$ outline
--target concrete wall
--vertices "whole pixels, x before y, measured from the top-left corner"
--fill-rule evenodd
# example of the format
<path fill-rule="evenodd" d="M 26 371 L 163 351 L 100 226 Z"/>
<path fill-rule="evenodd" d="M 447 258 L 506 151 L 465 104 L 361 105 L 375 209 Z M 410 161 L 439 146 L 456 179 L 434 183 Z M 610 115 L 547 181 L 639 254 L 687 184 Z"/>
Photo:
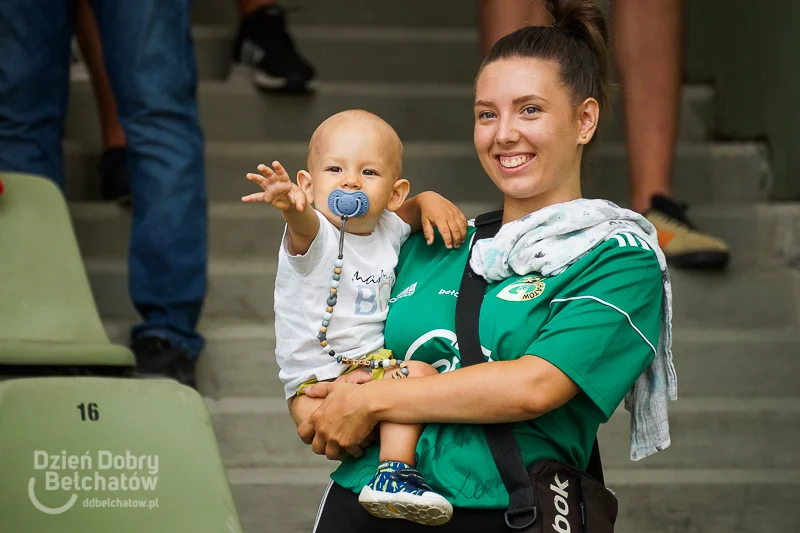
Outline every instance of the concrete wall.
<path fill-rule="evenodd" d="M 749 0 L 687 0 L 685 4 L 687 25 L 686 71 L 690 80 L 715 82 L 717 94 L 715 126 L 718 137 L 734 139 L 765 138 L 769 145 L 775 181 L 772 195 L 774 199 L 800 199 L 800 150 L 797 143 L 800 138 L 800 70 L 800 32 L 797 27 L 800 16 L 800 3 L 793 0 L 767 0 L 760 2 Z"/>

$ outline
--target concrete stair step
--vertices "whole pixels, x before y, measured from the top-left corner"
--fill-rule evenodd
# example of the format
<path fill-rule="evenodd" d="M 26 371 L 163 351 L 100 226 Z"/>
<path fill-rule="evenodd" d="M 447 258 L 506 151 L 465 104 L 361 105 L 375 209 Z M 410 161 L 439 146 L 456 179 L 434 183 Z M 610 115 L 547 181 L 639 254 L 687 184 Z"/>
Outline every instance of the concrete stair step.
<path fill-rule="evenodd" d="M 674 356 L 679 379 L 679 394 L 681 399 L 706 398 L 791 398 L 800 396 L 796 376 L 800 375 L 800 333 L 790 331 L 725 329 L 707 330 L 686 327 L 675 330 Z M 197 372 L 199 389 L 204 396 L 211 399 L 274 397 L 282 397 L 283 388 L 278 378 L 278 367 L 274 357 L 275 341 L 273 324 L 244 321 L 204 320 L 199 329 L 206 336 L 206 346 L 199 362 Z M 105 321 L 106 330 L 113 341 L 126 345 L 131 321 Z"/>
<path fill-rule="evenodd" d="M 317 79 L 324 81 L 353 81 L 370 82 L 375 81 L 403 83 L 410 81 L 452 83 L 472 83 L 481 63 L 477 31 L 473 29 L 408 27 L 404 28 L 379 28 L 368 26 L 295 26 L 290 30 L 300 53 L 317 69 Z M 235 28 L 215 25 L 211 26 L 196 26 L 192 28 L 199 76 L 201 80 L 223 80 L 229 77 Z"/>
<path fill-rule="evenodd" d="M 674 298 L 674 323 L 678 326 L 758 329 L 762 328 L 791 329 L 799 326 L 798 309 L 800 285 L 800 272 L 776 268 L 763 271 L 756 269 L 733 269 L 725 274 L 684 272 L 676 271 L 672 273 Z M 203 313 L 208 318 L 233 318 L 268 322 L 273 316 L 273 292 L 276 262 L 251 260 L 233 261 L 212 260 L 209 265 L 208 290 Z M 86 261 L 86 267 L 98 309 L 104 318 L 137 318 L 128 297 L 127 268 L 124 260 L 91 260 Z"/>
<path fill-rule="evenodd" d="M 617 533 L 749 533 L 754 532 L 795 533 L 800 517 L 796 503 L 800 498 L 800 470 L 737 469 L 729 470 L 699 469 L 658 469 L 624 470 L 606 469 L 606 480 L 617 496 L 620 506 L 616 529 Z M 321 498 L 327 485 L 327 469 L 315 470 L 275 469 L 242 471 L 230 469 L 229 477 L 245 533 L 271 533 L 279 529 L 282 533 L 307 533 L 312 530 Z"/>
<path fill-rule="evenodd" d="M 723 329 L 709 330 L 686 327 L 676 329 L 673 351 L 678 372 L 679 392 L 681 398 L 743 398 L 798 397 L 797 377 L 800 373 L 800 333 L 795 331 Z M 198 386 L 204 397 L 218 399 L 231 397 L 248 398 L 280 398 L 284 390 L 278 378 L 278 366 L 275 360 L 275 332 L 272 323 L 219 320 L 210 319 L 201 322 L 200 331 L 206 336 L 206 345 L 197 368 Z M 113 320 L 104 322 L 109 336 L 116 343 L 127 344 L 131 322 Z"/>
<path fill-rule="evenodd" d="M 303 141 L 306 145 L 315 128 L 330 115 L 348 108 L 362 108 L 377 113 L 394 127 L 404 142 L 421 140 L 471 141 L 474 120 L 473 111 L 473 87 L 471 83 L 432 83 L 386 82 L 351 81 L 321 83 L 318 92 L 313 95 L 264 94 L 245 82 L 201 82 L 198 93 L 201 120 L 205 138 L 210 141 Z M 76 81 L 71 83 L 69 108 L 65 124 L 65 137 L 99 147 L 100 132 L 94 95 L 89 82 Z M 713 116 L 713 89 L 702 87 L 686 91 L 681 119 L 681 140 L 691 141 L 707 139 Z M 623 138 L 618 120 L 615 127 L 609 122 L 608 140 L 619 140 Z M 608 116 L 622 117 L 619 111 Z"/>
<path fill-rule="evenodd" d="M 752 468 L 800 468 L 800 463 L 795 444 L 800 438 L 800 398 L 725 399 L 684 399 L 670 405 L 670 430 L 673 446 L 637 464 L 629 460 L 630 417 L 621 407 L 608 423 L 600 427 L 599 438 L 605 467 L 621 469 L 660 468 L 736 468 L 746 464 Z M 283 466 L 307 466 L 312 458 L 308 447 L 299 440 L 294 423 L 288 415 L 286 402 L 281 398 L 226 398 L 208 401 L 217 438 L 226 466 L 240 468 Z"/>
<path fill-rule="evenodd" d="M 708 143 L 704 144 L 683 144 L 677 149 L 674 173 L 674 192 L 679 199 L 695 204 L 722 203 L 749 203 L 766 200 L 771 179 L 765 146 L 757 143 Z M 411 181 L 413 193 L 429 190 L 437 191 L 455 202 L 501 203 L 501 195 L 493 186 L 480 165 L 472 141 L 458 142 L 406 142 L 404 150 L 404 174 Z M 307 141 L 287 142 L 237 142 L 211 141 L 206 144 L 205 154 L 208 194 L 212 201 L 238 202 L 244 194 L 252 191 L 252 186 L 244 177 L 247 172 L 252 172 L 259 163 L 269 163 L 277 158 L 293 174 L 306 167 Z M 587 157 L 584 174 L 584 192 L 586 197 L 601 197 L 625 204 L 628 194 L 626 148 L 621 142 L 598 145 Z M 99 151 L 69 141 L 65 146 L 66 195 L 71 200 L 93 200 L 98 198 L 100 189 L 96 166 Z"/>
<path fill-rule="evenodd" d="M 409 0 L 402 3 L 382 2 L 378 5 L 364 0 L 284 0 L 279 3 L 287 10 L 289 26 L 300 25 L 331 25 L 340 26 L 357 25 L 362 26 L 443 27 L 474 28 L 477 21 L 477 0 L 438 0 L 434 2 L 427 0 Z M 197 24 L 225 25 L 229 27 L 237 25 L 238 17 L 235 3 L 216 0 L 195 0 L 192 4 L 192 20 Z"/>
<path fill-rule="evenodd" d="M 789 262 L 800 257 L 800 204 L 758 204 L 737 206 L 703 206 L 691 210 L 690 215 L 699 227 L 726 240 L 731 248 L 733 267 L 766 266 Z M 246 205 L 241 203 L 215 202 L 210 205 L 210 255 L 215 258 L 274 260 L 277 255 L 285 223 L 279 211 L 265 205 Z M 129 243 L 131 212 L 111 203 L 87 202 L 70 203 L 70 212 L 84 258 L 121 258 L 126 256 Z M 469 218 L 496 208 L 497 204 L 477 203 L 460 203 L 460 207 Z"/>

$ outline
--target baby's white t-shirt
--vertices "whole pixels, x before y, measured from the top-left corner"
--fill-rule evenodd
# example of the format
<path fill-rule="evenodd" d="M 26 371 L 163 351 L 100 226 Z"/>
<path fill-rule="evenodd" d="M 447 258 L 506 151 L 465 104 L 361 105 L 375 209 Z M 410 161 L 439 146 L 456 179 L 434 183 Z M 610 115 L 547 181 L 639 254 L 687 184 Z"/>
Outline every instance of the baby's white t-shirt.
<path fill-rule="evenodd" d="M 300 385 L 313 377 L 320 381 L 337 378 L 347 366 L 336 362 L 328 353 L 331 349 L 346 358 L 361 358 L 382 348 L 384 344 L 383 331 L 400 248 L 410 234 L 410 226 L 394 213 L 385 210 L 371 235 L 363 236 L 345 233 L 342 270 L 338 292 L 338 300 L 327 330 L 328 348 L 322 349 L 318 337 L 326 307 L 338 252 L 340 231 L 320 213 L 315 210 L 320 222 L 320 230 L 305 255 L 291 256 L 287 250 L 288 231 L 285 231 L 280 248 L 274 298 L 276 345 L 275 353 L 287 399 L 294 395 Z"/>

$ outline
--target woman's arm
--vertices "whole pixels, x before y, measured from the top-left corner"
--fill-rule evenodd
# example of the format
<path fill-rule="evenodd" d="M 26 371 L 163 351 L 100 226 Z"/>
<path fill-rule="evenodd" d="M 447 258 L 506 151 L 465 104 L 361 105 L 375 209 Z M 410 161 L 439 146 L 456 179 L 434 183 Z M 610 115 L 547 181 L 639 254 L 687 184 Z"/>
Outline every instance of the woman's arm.
<path fill-rule="evenodd" d="M 322 383 L 314 386 L 306 393 L 313 397 L 326 397 L 324 402 L 297 430 L 306 444 L 312 444 L 313 451 L 333 459 L 340 457 L 343 449 L 352 454 L 360 453 L 359 445 L 380 421 L 400 423 L 497 423 L 530 420 L 561 406 L 581 391 L 574 382 L 551 363 L 534 356 L 525 356 L 517 360 L 495 362 L 473 366 L 434 376 L 396 380 L 374 381 L 358 387 L 332 383 Z"/>
<path fill-rule="evenodd" d="M 364 391 L 369 393 L 368 401 L 370 416 L 376 422 L 386 421 L 400 423 L 494 423 L 515 422 L 534 419 L 563 405 L 580 392 L 578 386 L 557 367 L 538 357 L 527 355 L 512 361 L 496 361 L 424 378 L 371 383 Z"/>

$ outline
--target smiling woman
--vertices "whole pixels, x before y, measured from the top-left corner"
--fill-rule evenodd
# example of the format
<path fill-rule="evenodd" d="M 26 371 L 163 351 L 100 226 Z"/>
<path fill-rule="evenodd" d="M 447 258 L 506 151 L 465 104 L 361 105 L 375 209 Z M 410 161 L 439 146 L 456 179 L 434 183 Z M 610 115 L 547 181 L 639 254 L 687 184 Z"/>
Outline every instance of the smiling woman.
<path fill-rule="evenodd" d="M 380 423 L 426 424 L 416 448 L 417 467 L 434 491 L 446 497 L 455 508 L 451 521 L 437 529 L 443 532 L 507 532 L 504 512 L 510 501 L 480 425 L 510 422 L 525 466 L 551 459 L 578 469 L 586 469 L 599 425 L 606 422 L 628 392 L 642 426 L 633 424 L 631 456 L 637 460 L 669 445 L 666 415 L 659 408 L 674 389 L 674 370 L 671 365 L 670 294 L 668 278 L 653 227 L 643 217 L 604 201 L 581 199 L 580 171 L 583 148 L 594 138 L 606 97 L 606 28 L 600 9 L 590 0 L 548 1 L 555 26 L 522 28 L 498 41 L 483 63 L 476 79 L 474 143 L 484 170 L 504 196 L 502 225 L 495 237 L 453 250 L 412 237 L 401 250 L 385 331 L 386 346 L 405 359 L 434 365 L 439 374 L 362 384 L 322 383 L 306 392 L 325 401 L 299 428 L 300 437 L 317 453 L 340 459 L 345 448 L 360 457 L 347 457 L 332 476 L 333 481 L 322 502 L 316 532 L 420 532 L 424 528 L 403 520 L 385 521 L 369 515 L 358 504 L 356 494 L 379 462 L 378 447 L 368 445 L 368 435 Z M 467 264 L 489 282 L 479 313 L 478 340 L 485 359 L 492 362 L 463 368 L 454 319 L 462 277 Z M 611 530 L 596 522 L 585 527 L 599 533 Z M 403 516 L 402 511 L 387 509 L 386 517 Z M 580 506 L 570 504 L 573 513 L 581 514 Z M 474 227 L 466 238 L 476 241 Z"/>

